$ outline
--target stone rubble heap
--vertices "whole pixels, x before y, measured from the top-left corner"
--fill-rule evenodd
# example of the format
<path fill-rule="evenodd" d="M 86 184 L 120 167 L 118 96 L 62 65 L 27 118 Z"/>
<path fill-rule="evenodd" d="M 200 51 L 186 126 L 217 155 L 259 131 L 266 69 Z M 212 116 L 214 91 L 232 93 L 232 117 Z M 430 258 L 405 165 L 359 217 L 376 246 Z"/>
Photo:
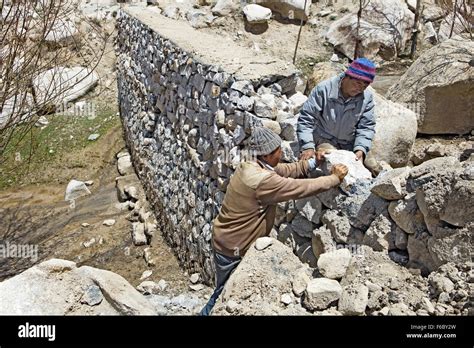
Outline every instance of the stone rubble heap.
<path fill-rule="evenodd" d="M 313 270 L 300 262 L 286 245 L 274 240 L 264 249 L 258 248 L 259 239 L 250 248 L 244 259 L 230 278 L 216 304 L 213 315 L 369 315 L 373 316 L 402 315 L 438 316 L 451 315 L 472 315 L 472 299 L 469 294 L 474 280 L 471 262 L 460 264 L 450 262 L 442 266 L 427 278 L 412 272 L 390 260 L 386 253 L 378 252 L 367 246 L 362 246 L 355 252 L 351 252 L 347 249 L 327 252 L 321 255 L 318 262 L 318 270 Z"/>

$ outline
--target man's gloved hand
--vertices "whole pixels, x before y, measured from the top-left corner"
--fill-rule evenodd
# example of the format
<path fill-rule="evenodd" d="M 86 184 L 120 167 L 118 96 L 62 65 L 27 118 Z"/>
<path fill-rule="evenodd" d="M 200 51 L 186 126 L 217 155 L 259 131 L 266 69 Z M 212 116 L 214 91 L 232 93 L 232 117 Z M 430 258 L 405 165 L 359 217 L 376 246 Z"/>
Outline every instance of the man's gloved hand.
<path fill-rule="evenodd" d="M 348 171 L 348 167 L 342 164 L 337 164 L 332 167 L 331 173 L 337 176 L 341 182 L 342 182 L 345 176 L 347 175 Z"/>
<path fill-rule="evenodd" d="M 302 151 L 300 155 L 300 160 L 307 160 L 315 157 L 316 153 L 314 149 L 307 149 L 303 151 Z"/>

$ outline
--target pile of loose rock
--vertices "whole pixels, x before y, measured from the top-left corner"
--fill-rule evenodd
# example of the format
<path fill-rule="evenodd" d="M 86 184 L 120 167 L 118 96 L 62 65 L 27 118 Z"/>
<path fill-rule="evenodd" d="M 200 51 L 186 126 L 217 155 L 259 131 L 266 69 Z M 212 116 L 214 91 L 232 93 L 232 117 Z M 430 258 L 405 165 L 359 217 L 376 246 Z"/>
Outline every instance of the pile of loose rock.
<path fill-rule="evenodd" d="M 300 262 L 288 248 L 276 240 L 266 237 L 260 239 L 251 247 L 240 265 L 230 278 L 214 310 L 214 315 L 380 315 L 473 315 L 469 311 L 472 306 L 472 299 L 468 295 L 473 281 L 472 262 L 459 264 L 449 263 L 444 265 L 430 275 L 428 279 L 395 263 L 383 252 L 377 252 L 367 246 L 362 246 L 354 253 L 345 248 L 321 254 L 316 269 L 312 269 Z"/>

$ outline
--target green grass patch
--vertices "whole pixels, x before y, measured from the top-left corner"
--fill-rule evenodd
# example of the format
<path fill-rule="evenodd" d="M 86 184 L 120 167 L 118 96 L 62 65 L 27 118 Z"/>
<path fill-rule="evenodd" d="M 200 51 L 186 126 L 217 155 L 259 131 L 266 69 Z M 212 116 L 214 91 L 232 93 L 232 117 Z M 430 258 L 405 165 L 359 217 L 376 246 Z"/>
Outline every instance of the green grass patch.
<path fill-rule="evenodd" d="M 92 146 L 97 142 L 88 140 L 89 135 L 96 133 L 103 137 L 110 128 L 120 123 L 116 108 L 105 105 L 106 106 L 98 106 L 94 116 L 56 114 L 47 116 L 49 124 L 43 128 L 39 127 L 22 125 L 18 126 L 8 144 L 0 165 L 0 189 L 4 189 L 9 187 L 31 182 L 27 182 L 28 173 L 41 172 L 46 168 L 59 164 L 66 154 L 83 149 L 88 146 Z M 84 167 L 84 161 L 69 162 L 68 166 L 80 168 Z"/>

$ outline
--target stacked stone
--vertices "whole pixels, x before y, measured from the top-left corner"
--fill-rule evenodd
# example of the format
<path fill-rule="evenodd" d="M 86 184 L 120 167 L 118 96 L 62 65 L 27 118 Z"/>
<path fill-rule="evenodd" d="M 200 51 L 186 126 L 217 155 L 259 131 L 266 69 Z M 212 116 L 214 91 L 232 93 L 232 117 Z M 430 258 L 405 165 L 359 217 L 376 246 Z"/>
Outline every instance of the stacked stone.
<path fill-rule="evenodd" d="M 285 156 L 286 160 L 294 160 L 296 147 L 295 114 L 307 98 L 299 92 L 295 93 L 297 75 L 287 77 L 271 76 L 255 81 L 242 80 L 216 66 L 207 65 L 123 11 L 118 19 L 119 34 L 117 39 L 118 77 L 120 108 L 127 140 L 136 170 L 156 211 L 160 213 L 159 224 L 168 241 L 173 245 L 180 260 L 192 271 L 201 271 L 204 281 L 213 282 L 211 250 L 212 222 L 218 213 L 230 178 L 236 167 L 245 157 L 246 141 L 255 125 L 262 125 L 275 131 L 284 138 Z"/>
<path fill-rule="evenodd" d="M 472 172 L 474 167 L 472 160 L 460 162 L 455 157 L 445 157 L 431 160 L 412 168 L 407 167 L 385 170 L 375 179 L 353 177 L 354 183 L 349 191 L 336 188 L 307 199 L 280 204 L 277 211 L 276 226 L 271 235 L 293 249 L 303 262 L 315 268 L 320 255 L 342 248 L 347 248 L 355 254 L 360 253 L 360 245 L 367 245 L 374 250 L 387 253 L 393 261 L 411 268 L 420 269 L 425 276 L 447 262 L 462 264 L 469 261 L 469 256 L 472 252 L 472 242 L 469 232 L 474 227 L 472 196 L 474 189 Z M 358 171 L 345 161 L 353 174 Z M 328 157 L 329 166 L 332 159 Z"/>

